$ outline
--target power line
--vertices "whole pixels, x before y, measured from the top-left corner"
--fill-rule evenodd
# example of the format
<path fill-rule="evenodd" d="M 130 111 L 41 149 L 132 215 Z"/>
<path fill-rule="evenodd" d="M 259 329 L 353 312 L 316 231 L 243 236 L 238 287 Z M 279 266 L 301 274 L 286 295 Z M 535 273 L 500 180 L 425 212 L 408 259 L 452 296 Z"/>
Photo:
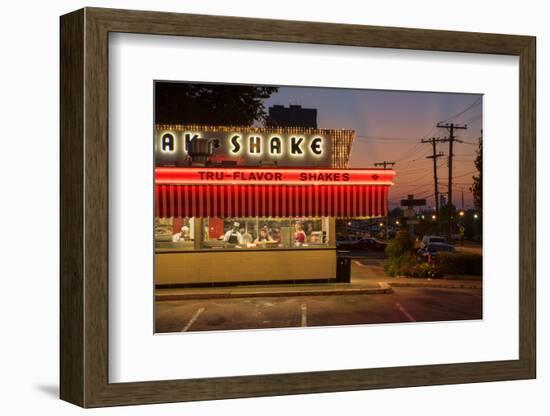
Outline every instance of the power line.
<path fill-rule="evenodd" d="M 412 180 L 406 181 L 401 183 L 397 181 L 396 182 L 396 186 L 399 185 L 405 185 L 417 183 L 420 181 L 425 179 L 431 176 L 431 172 L 428 170 L 429 171 L 425 171 L 424 174 L 421 175 L 417 177 Z"/>
<path fill-rule="evenodd" d="M 401 175 L 413 175 L 417 173 L 421 173 L 425 172 L 429 164 L 425 163 L 427 164 L 416 164 L 415 166 L 411 166 L 405 169 L 399 169 L 398 173 Z M 438 167 L 441 167 L 442 164 L 440 160 L 438 163 Z M 424 161 L 428 162 L 428 160 Z"/>
<path fill-rule="evenodd" d="M 475 146 L 479 146 L 480 144 L 480 137 L 464 137 L 461 135 L 457 135 L 457 139 L 458 138 L 462 140 L 464 144 Z"/>
<path fill-rule="evenodd" d="M 432 188 L 432 186 L 431 182 L 427 182 L 425 183 L 420 183 L 403 185 L 397 186 L 399 185 L 395 185 L 395 187 L 390 190 L 393 191 L 397 193 L 409 192 L 410 194 L 410 190 L 406 190 L 412 186 L 419 188 L 417 189 L 428 190 Z"/>
<path fill-rule="evenodd" d="M 432 127 L 423 135 L 419 137 L 421 138 L 428 137 L 436 127 L 437 126 L 432 125 Z M 396 160 L 396 162 L 399 162 L 408 158 L 406 156 L 408 152 L 407 150 L 406 152 L 400 155 Z M 422 144 L 417 142 L 413 147 L 409 149 L 411 151 L 416 148 L 416 151 L 422 149 Z M 402 156 L 405 155 L 405 157 Z"/>
<path fill-rule="evenodd" d="M 446 119 L 439 122 L 438 124 L 441 124 L 447 122 L 456 118 L 465 113 L 476 106 L 482 102 L 482 96 L 479 97 L 479 98 L 470 105 L 460 112 Z"/>
<path fill-rule="evenodd" d="M 416 167 L 420 165 L 421 165 L 422 162 L 427 162 L 424 157 L 422 149 L 419 149 L 409 156 L 409 160 L 400 161 L 396 160 L 398 162 L 400 162 L 400 166 L 412 167 Z"/>
<path fill-rule="evenodd" d="M 458 178 L 473 174 L 474 174 L 478 171 L 470 171 L 472 172 L 468 172 L 464 174 L 454 176 L 453 178 Z"/>
<path fill-rule="evenodd" d="M 361 139 L 369 140 L 374 141 L 396 141 L 403 142 L 405 141 L 412 142 L 416 140 L 416 138 L 404 137 L 396 137 L 380 136 L 358 135 L 354 137 Z"/>
<path fill-rule="evenodd" d="M 464 122 L 464 124 L 467 124 L 482 118 L 482 114 L 478 115 Z"/>
<path fill-rule="evenodd" d="M 396 162 L 400 162 L 406 159 L 412 154 L 416 153 L 420 148 L 420 144 L 418 143 L 415 144 L 415 145 L 408 149 L 404 152 L 399 155 L 400 156 L 395 159 Z"/>
<path fill-rule="evenodd" d="M 477 156 L 477 154 L 475 153 L 466 153 L 464 154 L 456 154 L 454 155 L 455 159 L 457 157 L 464 157 Z"/>
<path fill-rule="evenodd" d="M 417 171 L 424 170 L 429 161 L 424 158 L 420 159 L 415 159 L 410 161 L 406 161 L 399 164 L 400 168 L 400 172 L 405 173 L 403 172 L 410 171 Z"/>
<path fill-rule="evenodd" d="M 420 151 L 422 151 L 423 148 L 421 143 L 417 142 L 415 145 L 410 148 L 409 148 L 404 152 L 399 155 L 400 156 L 395 159 L 395 162 L 400 162 L 405 160 L 415 155 Z M 432 127 L 423 135 L 420 138 L 428 137 L 436 127 L 436 126 L 432 125 Z"/>
<path fill-rule="evenodd" d="M 415 197 L 418 198 L 429 198 L 433 196 L 433 192 L 432 194 L 431 191 L 423 191 L 419 193 L 421 194 L 415 194 Z M 401 194 L 398 196 L 393 197 L 398 200 L 406 198 L 406 197 L 412 193 L 408 192 L 404 194 Z"/>
<path fill-rule="evenodd" d="M 429 198 L 434 196 L 434 194 L 433 193 L 429 193 L 432 191 L 427 191 L 423 193 L 422 193 L 418 196 L 416 197 L 419 198 Z"/>
<path fill-rule="evenodd" d="M 387 166 L 389 166 L 393 167 L 395 164 L 395 162 L 384 161 L 382 162 L 378 162 L 374 163 L 375 168 L 376 167 L 383 166 L 383 169 L 387 169 Z"/>
<path fill-rule="evenodd" d="M 402 189 L 399 188 L 408 188 L 412 186 L 414 186 L 418 188 L 419 189 L 426 190 L 430 190 L 432 187 L 431 181 L 426 183 L 419 184 L 419 183 L 414 184 L 400 185 L 401 186 L 395 185 L 395 189 L 392 188 L 392 191 L 395 191 L 396 193 L 409 192 L 410 194 L 410 190 Z"/>

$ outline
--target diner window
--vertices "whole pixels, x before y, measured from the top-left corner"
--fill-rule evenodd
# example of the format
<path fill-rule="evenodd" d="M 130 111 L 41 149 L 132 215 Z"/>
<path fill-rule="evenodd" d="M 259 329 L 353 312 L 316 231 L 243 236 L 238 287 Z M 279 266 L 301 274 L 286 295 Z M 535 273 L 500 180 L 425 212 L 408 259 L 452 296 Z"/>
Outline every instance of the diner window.
<path fill-rule="evenodd" d="M 196 247 L 194 245 L 195 225 L 195 218 L 155 218 L 155 247 L 158 249 L 192 250 Z"/>
<path fill-rule="evenodd" d="M 160 251 L 226 250 L 241 249 L 283 249 L 321 248 L 329 246 L 329 218 L 262 218 L 258 217 L 232 218 L 223 218 L 212 217 L 208 218 L 155 218 L 155 248 Z M 202 226 L 202 236 L 200 232 Z"/>
<path fill-rule="evenodd" d="M 203 240 L 203 246 L 207 248 L 230 249 L 248 249 L 307 248 L 326 247 L 328 243 L 328 218 L 249 218 L 204 218 L 206 231 Z"/>

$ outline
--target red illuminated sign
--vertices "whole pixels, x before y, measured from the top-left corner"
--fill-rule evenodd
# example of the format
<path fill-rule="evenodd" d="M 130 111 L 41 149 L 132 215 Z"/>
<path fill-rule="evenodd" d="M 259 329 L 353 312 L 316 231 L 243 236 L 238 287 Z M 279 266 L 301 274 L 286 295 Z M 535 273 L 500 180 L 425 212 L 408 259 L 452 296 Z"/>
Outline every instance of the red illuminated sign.
<path fill-rule="evenodd" d="M 160 167 L 155 169 L 155 184 L 191 185 L 224 185 L 228 184 L 243 185 L 262 185 L 266 184 L 277 185 L 393 185 L 393 178 L 395 174 L 394 170 L 371 169 L 302 169 L 280 168 L 276 169 L 268 168 L 197 168 L 193 167 L 185 168 Z"/>

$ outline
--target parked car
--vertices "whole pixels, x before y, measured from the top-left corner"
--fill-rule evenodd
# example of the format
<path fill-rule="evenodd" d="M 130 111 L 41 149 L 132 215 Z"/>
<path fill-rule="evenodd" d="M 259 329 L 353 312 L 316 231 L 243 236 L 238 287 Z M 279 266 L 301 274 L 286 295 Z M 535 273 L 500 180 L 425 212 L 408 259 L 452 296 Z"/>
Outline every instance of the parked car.
<path fill-rule="evenodd" d="M 360 242 L 361 238 L 356 236 L 347 236 L 345 237 L 338 237 L 336 240 L 336 245 L 338 249 L 352 250 L 357 249 L 357 244 Z"/>
<path fill-rule="evenodd" d="M 375 238 L 369 237 L 371 238 L 363 238 L 356 243 L 356 249 L 360 250 L 371 251 L 384 251 L 387 245 L 388 244 L 384 242 Z"/>
<path fill-rule="evenodd" d="M 438 242 L 432 242 L 427 244 L 424 248 L 420 248 L 418 251 L 418 256 L 420 261 L 427 261 L 429 264 L 437 258 L 438 253 L 443 252 L 456 252 L 455 248 L 451 245 L 446 243 Z"/>
<path fill-rule="evenodd" d="M 351 250 L 374 251 L 384 251 L 386 247 L 387 243 L 371 237 L 360 238 L 353 237 L 349 238 L 341 238 L 337 239 L 336 244 L 338 249 Z"/>
<path fill-rule="evenodd" d="M 425 248 L 428 244 L 433 243 L 447 243 L 446 239 L 445 238 L 441 236 L 431 235 L 427 235 L 422 238 L 422 240 L 420 246 L 421 249 Z"/>

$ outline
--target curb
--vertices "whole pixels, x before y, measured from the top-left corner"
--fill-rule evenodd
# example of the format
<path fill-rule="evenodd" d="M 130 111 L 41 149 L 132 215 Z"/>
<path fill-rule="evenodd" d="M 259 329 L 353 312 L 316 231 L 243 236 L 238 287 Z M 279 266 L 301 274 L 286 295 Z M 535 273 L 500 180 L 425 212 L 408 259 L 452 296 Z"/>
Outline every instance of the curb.
<path fill-rule="evenodd" d="M 387 282 L 392 287 L 417 287 L 434 288 L 457 289 L 481 289 L 483 288 L 482 284 L 478 283 L 451 283 L 453 284 L 445 283 L 445 284 L 434 282 L 398 282 Z"/>
<path fill-rule="evenodd" d="M 360 288 L 326 289 L 309 289 L 299 290 L 277 291 L 273 292 L 268 290 L 251 292 L 247 293 L 238 291 L 234 292 L 204 293 L 185 293 L 163 294 L 155 294 L 155 301 L 186 300 L 215 299 L 229 299 L 255 297 L 272 297 L 295 296 L 327 296 L 350 295 L 381 294 L 388 294 L 393 293 L 393 289 L 388 283 L 382 282 L 378 282 L 379 288 Z"/>

